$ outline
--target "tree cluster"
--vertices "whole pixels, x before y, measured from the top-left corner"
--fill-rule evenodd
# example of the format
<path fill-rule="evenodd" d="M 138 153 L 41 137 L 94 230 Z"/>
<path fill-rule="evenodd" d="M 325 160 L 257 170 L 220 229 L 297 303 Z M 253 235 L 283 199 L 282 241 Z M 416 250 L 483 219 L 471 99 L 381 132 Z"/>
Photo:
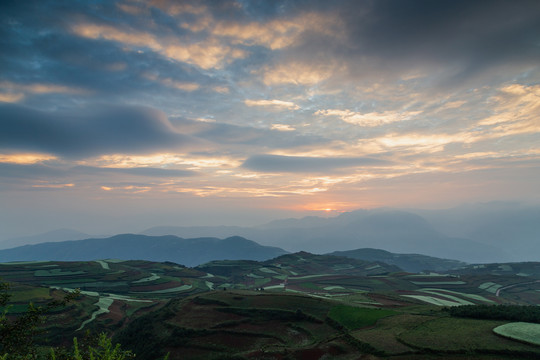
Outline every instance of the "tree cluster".
<path fill-rule="evenodd" d="M 462 306 L 448 307 L 444 308 L 451 316 L 478 319 L 503 320 L 523 322 L 540 323 L 540 307 L 536 306 L 504 305 L 464 305 Z"/>

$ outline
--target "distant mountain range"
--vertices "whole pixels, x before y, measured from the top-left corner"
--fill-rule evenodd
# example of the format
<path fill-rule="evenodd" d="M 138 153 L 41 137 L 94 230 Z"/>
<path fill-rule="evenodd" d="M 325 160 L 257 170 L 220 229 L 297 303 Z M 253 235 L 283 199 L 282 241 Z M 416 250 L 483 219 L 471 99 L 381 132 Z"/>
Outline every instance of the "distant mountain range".
<path fill-rule="evenodd" d="M 183 237 L 213 236 L 222 237 L 237 235 L 251 239 L 265 245 L 278 246 L 291 252 L 304 251 L 315 253 L 325 253 L 363 248 L 376 248 L 398 253 L 417 253 L 442 258 L 456 259 L 470 263 L 506 261 L 511 257 L 498 247 L 465 238 L 447 236 L 437 231 L 422 217 L 410 212 L 380 209 L 382 210 L 361 210 L 342 214 L 333 218 L 308 217 L 301 219 L 290 219 L 275 221 L 265 225 L 253 228 L 220 226 L 216 227 L 155 227 L 142 232 L 148 235 L 158 235 L 171 234 Z"/>
<path fill-rule="evenodd" d="M 428 256 L 474 263 L 506 262 L 513 261 L 538 261 L 540 252 L 540 208 L 510 203 L 487 203 L 483 204 L 466 205 L 446 210 L 425 210 L 413 209 L 404 211 L 385 208 L 370 210 L 360 210 L 344 213 L 335 217 L 327 218 L 312 216 L 299 219 L 284 219 L 253 227 L 225 226 L 193 226 L 189 227 L 169 226 L 159 226 L 144 230 L 141 234 L 151 236 L 173 235 L 186 239 L 212 237 L 221 239 L 238 236 L 255 241 L 261 245 L 279 247 L 290 252 L 306 251 L 319 254 L 368 248 L 380 249 L 399 254 L 422 254 Z M 73 230 L 63 229 L 43 234 L 0 241 L 0 249 L 29 244 L 97 238 L 102 236 L 89 235 Z M 391 259 L 385 255 L 386 261 L 396 261 Z"/>
<path fill-rule="evenodd" d="M 91 239 L 73 241 L 53 242 L 31 245 L 27 245 L 10 249 L 0 250 L 0 262 L 45 260 L 66 261 L 76 261 L 106 259 L 139 260 L 146 260 L 160 262 L 169 261 L 191 267 L 214 260 L 266 260 L 288 253 L 284 250 L 276 247 L 262 246 L 253 241 L 238 236 L 222 239 L 206 237 L 202 238 L 186 239 L 171 235 L 163 236 L 152 236 L 129 234 L 123 234 L 107 238 Z"/>
<path fill-rule="evenodd" d="M 281 248 L 265 246 L 238 236 L 222 239 L 205 237 L 186 239 L 171 235 L 163 236 L 153 236 L 130 234 L 125 234 L 104 238 L 53 242 L 31 245 L 26 245 L 10 249 L 0 250 L 0 262 L 53 260 L 54 261 L 84 261 L 105 259 L 142 260 L 161 262 L 168 261 L 192 267 L 218 260 L 227 260 L 276 261 L 277 256 L 284 262 L 288 257 L 287 252 Z M 432 271 L 445 271 L 465 266 L 463 262 L 413 254 L 396 254 L 376 249 L 359 249 L 348 251 L 336 252 L 323 256 L 303 252 L 310 259 L 332 259 L 336 257 L 343 257 L 362 261 L 383 263 L 395 267 L 392 271 L 404 270 L 409 272 Z"/>

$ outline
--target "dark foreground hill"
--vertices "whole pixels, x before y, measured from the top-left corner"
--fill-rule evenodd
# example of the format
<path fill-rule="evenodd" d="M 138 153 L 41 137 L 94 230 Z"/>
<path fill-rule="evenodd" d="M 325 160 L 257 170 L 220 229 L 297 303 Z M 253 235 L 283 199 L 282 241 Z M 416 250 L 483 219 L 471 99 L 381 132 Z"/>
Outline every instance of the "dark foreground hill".
<path fill-rule="evenodd" d="M 418 254 L 398 254 L 389 252 L 384 250 L 368 248 L 364 248 L 362 249 L 343 251 L 338 251 L 330 253 L 329 255 L 342 256 L 361 260 L 382 262 L 390 265 L 394 265 L 406 271 L 415 273 L 425 271 L 444 272 L 462 267 L 468 265 L 465 263 L 460 261 L 448 259 L 444 259 Z"/>
<path fill-rule="evenodd" d="M 264 246 L 238 236 L 221 239 L 208 237 L 204 238 L 185 239 L 170 235 L 166 236 L 152 236 L 129 234 L 123 234 L 108 238 L 58 242 L 33 245 L 28 245 L 0 251 L 0 262 L 48 260 L 65 261 L 78 261 L 102 259 L 142 260 L 162 262 L 169 261 L 188 266 L 194 266 L 214 260 L 236 260 L 240 259 L 253 260 L 266 260 L 288 253 L 284 250 L 276 247 Z"/>

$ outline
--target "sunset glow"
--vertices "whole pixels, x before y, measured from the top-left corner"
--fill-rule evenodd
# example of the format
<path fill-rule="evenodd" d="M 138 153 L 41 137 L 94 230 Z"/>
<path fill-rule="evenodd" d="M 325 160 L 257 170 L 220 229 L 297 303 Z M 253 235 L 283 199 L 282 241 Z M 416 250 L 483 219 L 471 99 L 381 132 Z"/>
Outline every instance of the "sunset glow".
<path fill-rule="evenodd" d="M 444 208 L 474 202 L 509 201 L 540 204 L 540 56 L 538 50 L 538 3 L 525 1 L 521 7 L 508 2 L 337 1 L 147 1 L 120 0 L 107 2 L 34 1 L 0 5 L 2 36 L 0 84 L 0 224 L 7 237 L 74 225 L 84 229 L 100 222 L 104 233 L 137 230 L 157 224 L 259 224 L 276 217 L 299 217 L 316 213 L 331 216 L 361 208 L 394 207 Z"/>

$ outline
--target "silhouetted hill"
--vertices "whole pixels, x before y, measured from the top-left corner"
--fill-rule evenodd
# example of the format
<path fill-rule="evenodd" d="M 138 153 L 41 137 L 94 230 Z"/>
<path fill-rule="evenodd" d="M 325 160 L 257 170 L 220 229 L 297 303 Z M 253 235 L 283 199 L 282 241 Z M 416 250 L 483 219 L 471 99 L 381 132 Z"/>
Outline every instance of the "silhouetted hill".
<path fill-rule="evenodd" d="M 445 272 L 449 270 L 458 268 L 468 265 L 465 263 L 460 261 L 433 257 L 417 254 L 396 254 L 384 250 L 368 248 L 364 248 L 362 249 L 343 251 L 338 251 L 330 253 L 329 255 L 341 256 L 368 261 L 375 261 L 382 262 L 386 264 L 394 265 L 408 272 L 420 272 L 424 271 Z"/>
<path fill-rule="evenodd" d="M 208 237 L 204 238 L 185 239 L 170 235 L 166 236 L 152 236 L 129 234 L 123 234 L 108 238 L 58 242 L 33 245 L 28 245 L 0 251 L 0 262 L 44 260 L 68 261 L 81 260 L 110 259 L 110 258 L 128 260 L 170 261 L 188 266 L 193 266 L 213 260 L 226 259 L 234 260 L 238 259 L 259 260 L 265 260 L 287 253 L 282 249 L 274 247 L 262 246 L 254 242 L 238 236 L 221 239 Z"/>

